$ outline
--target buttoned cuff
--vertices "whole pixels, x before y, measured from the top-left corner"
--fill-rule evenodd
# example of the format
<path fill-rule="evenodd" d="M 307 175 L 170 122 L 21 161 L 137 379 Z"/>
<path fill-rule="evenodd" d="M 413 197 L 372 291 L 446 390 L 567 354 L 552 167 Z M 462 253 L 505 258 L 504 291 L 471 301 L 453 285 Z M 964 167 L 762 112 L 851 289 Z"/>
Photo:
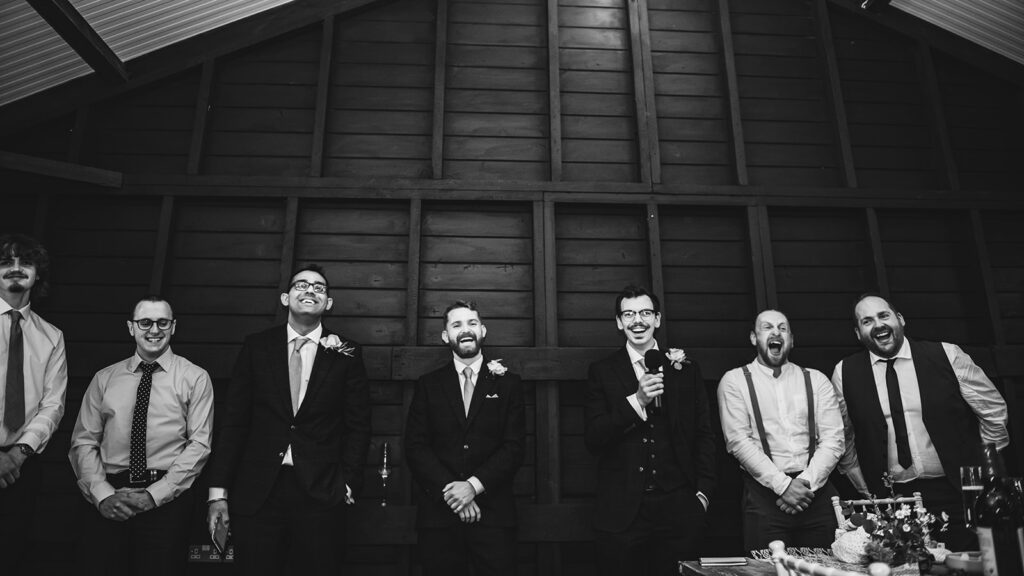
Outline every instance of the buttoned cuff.
<path fill-rule="evenodd" d="M 630 394 L 632 395 L 627 396 L 627 400 L 637 414 L 643 421 L 647 421 L 647 415 L 645 407 L 642 406 L 639 401 L 636 393 Z"/>
<path fill-rule="evenodd" d="M 42 438 L 36 433 L 26 429 L 19 438 L 11 444 L 24 444 L 32 448 L 33 452 L 37 453 L 41 452 L 40 446 L 42 445 Z"/>
<path fill-rule="evenodd" d="M 93 484 L 90 488 L 90 492 L 94 501 L 94 505 L 98 508 L 102 501 L 116 493 L 116 491 L 110 483 L 104 480 Z"/>
<path fill-rule="evenodd" d="M 772 480 L 772 490 L 779 496 L 785 493 L 793 479 L 781 472 Z"/>
<path fill-rule="evenodd" d="M 226 488 L 218 487 L 210 487 L 208 490 L 208 495 L 207 502 L 214 500 L 224 499 L 228 499 L 228 491 Z"/>
<path fill-rule="evenodd" d="M 471 484 L 475 491 L 477 496 L 484 492 L 484 487 L 476 476 L 471 476 L 466 480 Z"/>
<path fill-rule="evenodd" d="M 169 482 L 164 478 L 147 487 L 146 490 L 153 499 L 156 506 L 159 507 L 171 501 L 174 497 L 173 490 Z"/>

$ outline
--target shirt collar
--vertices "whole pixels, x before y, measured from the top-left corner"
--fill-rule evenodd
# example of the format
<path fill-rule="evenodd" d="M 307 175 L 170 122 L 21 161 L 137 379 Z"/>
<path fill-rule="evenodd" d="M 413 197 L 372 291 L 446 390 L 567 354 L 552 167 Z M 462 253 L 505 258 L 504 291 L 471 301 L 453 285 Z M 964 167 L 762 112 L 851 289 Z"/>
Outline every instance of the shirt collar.
<path fill-rule="evenodd" d="M 4 300 L 0 298 L 0 315 L 5 315 L 8 311 L 14 309 Z M 30 318 L 31 310 L 31 303 L 18 310 L 21 314 L 23 318 L 27 320 Z"/>
<path fill-rule="evenodd" d="M 635 365 L 638 361 L 644 363 L 645 356 L 637 351 L 631 346 L 627 343 L 625 347 L 630 360 L 631 365 Z M 655 339 L 652 349 L 657 350 L 659 349 L 657 341 Z"/>
<path fill-rule="evenodd" d="M 751 365 L 753 366 L 763 374 L 774 379 L 774 372 L 772 368 L 763 364 L 755 358 Z M 786 363 L 781 366 L 781 370 L 779 378 L 781 378 L 792 369 L 792 363 L 787 361 Z"/>
<path fill-rule="evenodd" d="M 472 370 L 474 375 L 479 375 L 483 362 L 483 355 L 481 354 L 474 362 L 468 365 Z M 462 372 L 467 365 L 461 361 L 459 357 L 453 353 L 455 368 L 456 372 L 461 376 Z"/>
<path fill-rule="evenodd" d="M 911 348 L 909 342 L 909 338 L 905 337 L 901 348 L 893 358 L 912 360 Z M 871 364 L 873 365 L 878 362 L 886 362 L 887 359 L 877 355 L 873 351 L 869 351 L 869 355 L 871 359 Z"/>
<path fill-rule="evenodd" d="M 168 347 L 162 355 L 156 359 L 155 364 L 166 372 L 167 372 L 175 356 L 170 347 Z M 140 365 L 145 362 L 136 352 L 128 361 L 128 368 L 129 372 L 136 372 Z"/>
<path fill-rule="evenodd" d="M 303 335 L 294 330 L 290 324 L 286 324 L 287 336 L 287 343 L 291 344 L 296 338 L 306 338 L 311 340 L 316 343 L 319 343 L 323 332 L 323 326 L 321 322 L 317 327 L 307 334 Z"/>

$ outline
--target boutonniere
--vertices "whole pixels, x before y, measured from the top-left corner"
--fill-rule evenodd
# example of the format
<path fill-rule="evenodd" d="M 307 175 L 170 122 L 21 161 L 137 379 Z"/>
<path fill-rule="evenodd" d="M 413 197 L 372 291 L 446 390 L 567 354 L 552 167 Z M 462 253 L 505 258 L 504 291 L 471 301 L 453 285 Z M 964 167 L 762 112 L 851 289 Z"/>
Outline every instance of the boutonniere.
<path fill-rule="evenodd" d="M 681 370 L 683 364 L 688 364 L 692 363 L 687 358 L 684 350 L 681 349 L 671 348 L 666 354 L 667 359 L 676 370 Z"/>
<path fill-rule="evenodd" d="M 331 351 L 345 355 L 350 357 L 354 357 L 355 347 L 346 341 L 341 340 L 336 334 L 331 334 L 320 339 L 320 345 L 326 349 Z"/>
<path fill-rule="evenodd" d="M 504 375 L 509 369 L 501 363 L 501 359 L 496 359 L 488 362 L 487 367 L 490 377 L 499 377 Z"/>

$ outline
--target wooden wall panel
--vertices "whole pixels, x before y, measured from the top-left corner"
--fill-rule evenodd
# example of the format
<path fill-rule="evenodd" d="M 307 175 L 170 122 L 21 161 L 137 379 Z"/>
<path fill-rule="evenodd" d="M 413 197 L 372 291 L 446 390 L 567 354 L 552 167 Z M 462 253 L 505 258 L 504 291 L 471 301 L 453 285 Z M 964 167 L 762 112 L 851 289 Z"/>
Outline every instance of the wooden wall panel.
<path fill-rule="evenodd" d="M 639 180 L 639 166 L 636 117 L 629 27 L 625 0 L 610 1 L 563 1 L 559 3 L 559 58 L 561 87 L 563 179 L 569 181 L 592 180 L 634 182 Z"/>
<path fill-rule="evenodd" d="M 209 114 L 202 172 L 232 174 L 279 174 L 296 176 L 309 174 L 319 54 L 320 25 L 271 41 L 218 61 L 210 101 L 212 108 Z"/>
<path fill-rule="evenodd" d="M 69 114 L 25 130 L 13 133 L 0 133 L 0 150 L 18 151 L 23 154 L 56 160 L 67 160 L 72 140 L 72 131 L 75 125 L 76 114 Z"/>
<path fill-rule="evenodd" d="M 889 210 L 879 212 L 878 216 L 889 283 L 892 297 L 907 322 L 907 334 L 923 339 L 951 341 L 963 345 L 978 345 L 991 344 L 991 330 L 986 326 L 987 316 L 981 283 L 973 266 L 974 254 L 969 235 L 962 234 L 962 224 L 968 217 L 967 213 L 956 211 L 930 212 Z"/>
<path fill-rule="evenodd" d="M 37 207 L 37 200 L 34 195 L 20 194 L 13 190 L 5 194 L 4 201 L 4 209 L 0 211 L 0 234 L 13 232 L 34 235 L 33 225 L 34 217 Z M 45 237 L 39 240 L 44 241 Z"/>
<path fill-rule="evenodd" d="M 855 165 L 859 184 L 865 187 L 889 185 L 911 188 L 935 188 L 939 186 L 936 162 L 937 154 L 933 141 L 912 42 L 842 10 L 831 9 L 829 13 L 848 118 Z"/>
<path fill-rule="evenodd" d="M 1020 160 L 1024 155 L 1024 149 L 1019 136 L 1024 127 L 1024 110 L 1019 95 L 1020 88 L 936 52 L 934 59 L 940 94 L 961 187 L 967 189 L 1018 189 L 1024 173 Z"/>
<path fill-rule="evenodd" d="M 824 185 L 833 187 L 841 181 L 832 120 L 827 116 L 828 108 L 823 65 L 820 58 L 813 6 L 806 0 L 789 0 L 767 3 L 754 0 L 731 1 L 731 21 L 735 42 L 736 61 L 750 184 Z M 765 54 L 761 48 L 764 43 L 787 50 Z"/>
<path fill-rule="evenodd" d="M 448 16 L 447 71 L 445 101 L 444 176 L 457 179 L 499 179 L 548 180 L 550 168 L 548 125 L 546 1 L 541 0 L 513 2 L 450 2 Z"/>
<path fill-rule="evenodd" d="M 987 246 L 992 269 L 993 281 L 1003 328 L 1008 344 L 1024 344 L 1024 236 L 1021 232 L 1021 224 L 1024 220 L 1024 212 L 1018 211 L 997 212 L 987 211 L 982 214 Z"/>
<path fill-rule="evenodd" d="M 699 0 L 683 3 L 667 0 L 648 1 L 652 58 L 663 181 L 690 182 L 709 184 L 724 184 L 733 182 L 724 82 L 719 45 L 715 1 Z"/>
<path fill-rule="evenodd" d="M 337 23 L 329 96 L 330 108 L 327 115 L 324 174 L 330 176 L 356 176 L 387 174 L 397 177 L 430 177 L 430 146 L 433 73 L 434 3 L 403 0 L 341 20 Z"/>

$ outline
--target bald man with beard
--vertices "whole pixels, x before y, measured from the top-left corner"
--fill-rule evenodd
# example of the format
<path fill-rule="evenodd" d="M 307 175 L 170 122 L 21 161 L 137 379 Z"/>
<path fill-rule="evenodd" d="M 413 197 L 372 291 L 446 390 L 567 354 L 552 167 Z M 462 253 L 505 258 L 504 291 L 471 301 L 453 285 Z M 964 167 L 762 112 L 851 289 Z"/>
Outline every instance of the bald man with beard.
<path fill-rule="evenodd" d="M 725 373 L 719 385 L 718 394 L 722 426 L 727 451 L 737 459 L 744 473 L 744 547 L 749 550 L 764 549 L 772 540 L 782 540 L 790 547 L 829 547 L 837 524 L 830 500 L 837 492 L 827 479 L 844 452 L 843 424 L 835 391 L 828 378 L 819 371 L 800 367 L 788 361 L 794 345 L 794 336 L 787 317 L 777 310 L 764 310 L 757 317 L 748 338 L 758 353 L 753 362 Z"/>

